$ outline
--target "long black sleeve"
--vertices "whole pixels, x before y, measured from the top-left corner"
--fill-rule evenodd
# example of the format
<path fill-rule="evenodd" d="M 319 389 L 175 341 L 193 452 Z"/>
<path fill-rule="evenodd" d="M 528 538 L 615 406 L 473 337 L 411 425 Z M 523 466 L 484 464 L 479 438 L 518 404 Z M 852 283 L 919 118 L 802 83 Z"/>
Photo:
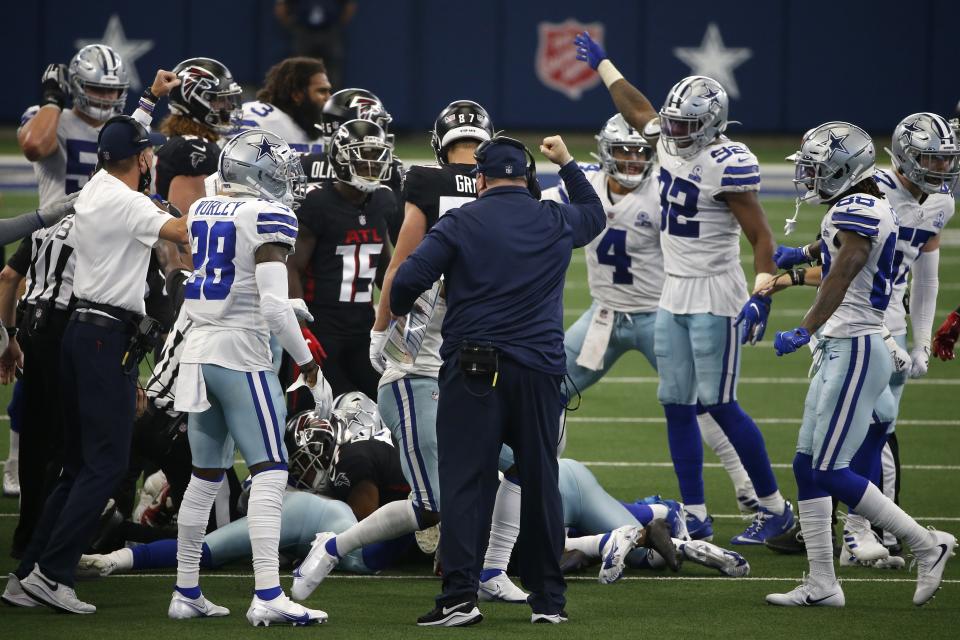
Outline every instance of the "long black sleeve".
<path fill-rule="evenodd" d="M 574 246 L 579 247 L 586 245 L 604 229 L 606 222 L 604 209 L 601 200 L 577 163 L 572 160 L 559 169 L 559 173 L 570 199 L 569 204 L 559 204 L 573 232 Z"/>

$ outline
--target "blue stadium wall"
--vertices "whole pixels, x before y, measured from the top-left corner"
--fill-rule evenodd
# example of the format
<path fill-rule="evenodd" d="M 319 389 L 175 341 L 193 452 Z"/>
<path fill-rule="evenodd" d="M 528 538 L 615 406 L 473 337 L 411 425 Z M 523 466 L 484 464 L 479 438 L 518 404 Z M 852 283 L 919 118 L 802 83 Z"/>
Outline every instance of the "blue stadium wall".
<path fill-rule="evenodd" d="M 743 58 L 731 71 L 740 95 L 731 102 L 731 118 L 743 121 L 743 129 L 758 132 L 801 131 L 828 119 L 849 119 L 871 130 L 885 131 L 907 113 L 924 110 L 952 113 L 960 97 L 955 65 L 960 56 L 955 0 L 806 2 L 762 0 L 665 2 L 612 0 L 579 0 L 462 2 L 458 0 L 359 0 L 357 15 L 348 30 L 346 84 L 369 87 L 383 99 L 395 118 L 395 129 L 427 130 L 436 112 L 452 99 L 472 98 L 488 106 L 498 128 L 593 128 L 613 107 L 603 86 L 585 86 L 569 51 L 541 55 L 539 63 L 563 78 L 548 87 L 537 73 L 541 39 L 569 19 L 601 26 L 608 51 L 623 73 L 659 104 L 671 84 L 692 71 L 675 52 L 680 47 L 703 55 L 708 33 L 720 34 L 723 55 Z M 271 0 L 166 0 L 157 4 L 110 0 L 33 0 L 5 3 L 0 35 L 8 74 L 0 100 L 0 121 L 13 123 L 38 97 L 38 78 L 48 61 L 68 62 L 78 40 L 100 40 L 115 15 L 126 41 L 139 41 L 142 52 L 134 63 L 141 80 L 148 83 L 157 67 L 169 68 L 184 57 L 200 55 L 222 59 L 245 85 L 257 85 L 270 65 L 290 52 L 286 36 L 273 17 Z"/>

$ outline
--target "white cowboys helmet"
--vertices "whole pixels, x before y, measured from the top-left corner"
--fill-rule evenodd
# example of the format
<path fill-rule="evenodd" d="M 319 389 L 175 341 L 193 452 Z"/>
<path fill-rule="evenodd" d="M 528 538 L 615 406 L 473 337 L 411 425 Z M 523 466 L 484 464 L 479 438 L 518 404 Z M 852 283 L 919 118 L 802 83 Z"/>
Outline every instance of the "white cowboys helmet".
<path fill-rule="evenodd" d="M 957 132 L 952 125 L 940 116 L 932 113 L 917 113 L 906 117 L 897 126 L 893 134 L 891 147 L 884 150 L 891 156 L 894 167 L 911 182 L 927 194 L 948 193 L 953 191 L 960 175 L 960 146 L 958 146 Z"/>
<path fill-rule="evenodd" d="M 114 116 L 122 113 L 126 100 L 129 83 L 127 70 L 119 55 L 110 47 L 102 44 L 94 44 L 83 47 L 73 56 L 68 69 L 68 76 L 74 108 L 98 122 L 103 122 Z M 92 91 L 96 91 L 98 95 L 92 95 Z"/>
<path fill-rule="evenodd" d="M 225 145 L 219 159 L 218 171 L 223 191 L 232 195 L 259 197 L 280 203 L 295 210 L 305 195 L 307 181 L 298 156 L 281 137 L 261 129 L 252 129 L 236 135 Z"/>
<path fill-rule="evenodd" d="M 816 199 L 822 203 L 828 202 L 846 191 L 855 184 L 874 175 L 875 152 L 872 140 L 864 130 L 850 123 L 833 121 L 823 124 L 809 131 L 804 135 L 800 150 L 787 158 L 795 163 L 795 177 L 793 181 L 798 191 L 798 202 Z"/>
<path fill-rule="evenodd" d="M 361 391 L 351 391 L 339 395 L 332 401 L 332 410 L 354 408 L 362 410 L 378 416 L 378 404 Z"/>
<path fill-rule="evenodd" d="M 603 171 L 623 187 L 633 190 L 640 186 L 651 174 L 655 158 L 655 150 L 648 140 L 626 122 L 622 115 L 618 113 L 608 120 L 595 138 L 598 143 L 598 154 L 591 154 L 598 160 Z"/>
<path fill-rule="evenodd" d="M 660 137 L 668 154 L 684 158 L 689 158 L 710 144 L 725 131 L 728 125 L 729 100 L 726 90 L 716 81 L 706 76 L 690 76 L 680 81 L 671 88 L 664 103 L 659 112 L 660 130 Z"/>

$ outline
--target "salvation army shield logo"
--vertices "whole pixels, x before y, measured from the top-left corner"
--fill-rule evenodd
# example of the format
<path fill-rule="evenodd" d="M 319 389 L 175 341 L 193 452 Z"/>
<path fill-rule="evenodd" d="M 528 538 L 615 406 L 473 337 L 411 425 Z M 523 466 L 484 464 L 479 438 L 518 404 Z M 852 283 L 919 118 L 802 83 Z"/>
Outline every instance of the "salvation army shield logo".
<path fill-rule="evenodd" d="M 599 45 L 604 43 L 604 29 L 601 23 L 584 24 L 572 18 L 560 23 L 541 22 L 538 26 L 539 36 L 535 67 L 538 78 L 548 87 L 563 93 L 572 100 L 578 100 L 583 92 L 600 84 L 600 76 L 585 63 L 576 59 L 576 49 L 573 41 L 576 34 L 586 30 Z"/>

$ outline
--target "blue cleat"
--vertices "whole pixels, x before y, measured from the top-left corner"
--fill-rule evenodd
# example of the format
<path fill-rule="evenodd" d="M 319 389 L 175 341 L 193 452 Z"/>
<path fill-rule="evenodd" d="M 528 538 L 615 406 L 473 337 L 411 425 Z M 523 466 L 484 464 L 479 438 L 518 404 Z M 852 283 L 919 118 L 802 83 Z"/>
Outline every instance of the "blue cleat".
<path fill-rule="evenodd" d="M 767 539 L 776 537 L 790 530 L 794 524 L 794 516 L 791 503 L 785 500 L 785 507 L 782 515 L 777 515 L 762 506 L 759 506 L 753 521 L 744 532 L 731 539 L 731 544 L 738 545 L 763 545 Z"/>
<path fill-rule="evenodd" d="M 701 520 L 694 515 L 686 511 L 685 521 L 687 532 L 690 539 L 711 541 L 713 537 L 713 531 L 712 527 L 713 517 L 708 515 L 706 519 Z"/>

